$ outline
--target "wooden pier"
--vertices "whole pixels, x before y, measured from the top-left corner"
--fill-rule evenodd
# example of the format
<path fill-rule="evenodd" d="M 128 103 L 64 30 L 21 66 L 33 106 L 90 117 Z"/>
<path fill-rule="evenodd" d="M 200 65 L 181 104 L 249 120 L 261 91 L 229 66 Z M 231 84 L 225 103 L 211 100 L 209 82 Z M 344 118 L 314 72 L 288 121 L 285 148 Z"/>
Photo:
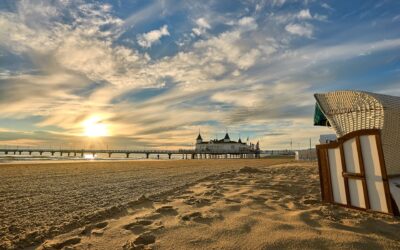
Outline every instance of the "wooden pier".
<path fill-rule="evenodd" d="M 151 155 L 155 155 L 159 158 L 160 155 L 167 155 L 170 160 L 172 155 L 182 155 L 182 159 L 207 159 L 230 158 L 259 158 L 260 153 L 255 151 L 237 152 L 230 152 L 226 151 L 216 152 L 198 152 L 194 150 L 183 149 L 175 150 L 110 150 L 88 149 L 54 149 L 50 148 L 46 149 L 38 148 L 37 149 L 31 148 L 0 148 L 0 153 L 7 155 L 22 155 L 23 153 L 27 153 L 30 155 L 34 154 L 38 154 L 42 156 L 45 153 L 51 154 L 51 156 L 55 156 L 57 153 L 59 156 L 78 157 L 84 157 L 84 155 L 91 155 L 94 157 L 98 154 L 108 154 L 109 158 L 111 158 L 112 154 L 125 154 L 127 159 L 133 154 L 140 155 L 144 155 L 148 159 Z"/>

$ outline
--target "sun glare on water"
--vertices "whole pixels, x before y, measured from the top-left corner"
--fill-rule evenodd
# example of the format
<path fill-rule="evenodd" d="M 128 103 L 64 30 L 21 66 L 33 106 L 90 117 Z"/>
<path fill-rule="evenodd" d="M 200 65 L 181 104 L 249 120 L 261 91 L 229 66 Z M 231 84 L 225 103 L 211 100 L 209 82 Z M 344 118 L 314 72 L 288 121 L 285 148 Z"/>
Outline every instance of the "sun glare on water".
<path fill-rule="evenodd" d="M 84 159 L 86 159 L 91 160 L 96 158 L 96 155 L 90 154 L 84 154 Z"/>
<path fill-rule="evenodd" d="M 87 120 L 83 123 L 84 131 L 85 136 L 92 137 L 100 137 L 107 136 L 108 134 L 108 132 L 107 125 L 101 122 L 101 120 L 95 117 L 94 117 Z"/>

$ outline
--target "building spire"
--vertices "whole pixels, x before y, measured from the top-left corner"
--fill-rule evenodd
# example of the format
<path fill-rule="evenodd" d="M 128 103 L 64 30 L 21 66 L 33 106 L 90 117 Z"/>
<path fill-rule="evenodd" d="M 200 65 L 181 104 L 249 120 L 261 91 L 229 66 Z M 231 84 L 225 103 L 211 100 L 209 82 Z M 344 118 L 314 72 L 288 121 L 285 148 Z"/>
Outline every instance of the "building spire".
<path fill-rule="evenodd" d="M 201 142 L 202 141 L 201 132 L 200 128 L 199 127 L 199 132 L 198 136 L 196 140 L 199 142 L 200 141 Z"/>
<path fill-rule="evenodd" d="M 230 138 L 228 132 L 226 132 L 226 134 L 223 140 L 225 142 L 230 142 Z"/>

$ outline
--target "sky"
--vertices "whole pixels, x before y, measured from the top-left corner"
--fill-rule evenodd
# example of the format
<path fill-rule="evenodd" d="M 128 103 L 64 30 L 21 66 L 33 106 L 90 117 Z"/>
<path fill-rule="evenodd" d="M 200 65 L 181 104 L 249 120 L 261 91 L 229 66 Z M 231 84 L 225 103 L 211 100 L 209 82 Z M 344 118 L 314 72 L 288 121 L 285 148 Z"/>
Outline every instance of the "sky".
<path fill-rule="evenodd" d="M 331 1 L 296 0 L 142 0 L 86 1 L 80 0 L 36 1 L 1 0 L 0 5 L 0 145 L 25 147 L 122 148 L 147 148 L 172 149 L 192 147 L 200 130 L 204 140 L 224 137 L 226 130 L 234 140 L 248 138 L 253 142 L 260 141 L 261 149 L 289 149 L 291 140 L 293 149 L 309 147 L 309 137 L 315 145 L 320 134 L 335 133 L 331 128 L 313 127 L 314 93 L 346 89 L 361 90 L 400 96 L 400 1 L 351 0 Z"/>

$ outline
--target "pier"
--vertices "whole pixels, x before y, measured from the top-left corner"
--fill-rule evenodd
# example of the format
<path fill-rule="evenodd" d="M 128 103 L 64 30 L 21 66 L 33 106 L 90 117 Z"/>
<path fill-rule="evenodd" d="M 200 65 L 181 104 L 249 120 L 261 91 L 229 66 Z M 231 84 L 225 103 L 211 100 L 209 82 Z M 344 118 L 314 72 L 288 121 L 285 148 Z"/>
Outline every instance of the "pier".
<path fill-rule="evenodd" d="M 112 154 L 125 154 L 126 158 L 130 158 L 130 155 L 144 155 L 146 159 L 149 159 L 150 155 L 157 155 L 159 159 L 159 155 L 167 155 L 170 160 L 173 155 L 182 155 L 182 159 L 208 159 L 231 158 L 259 158 L 260 153 L 256 151 L 248 151 L 238 152 L 220 151 L 206 152 L 187 149 L 171 150 L 117 150 L 85 149 L 56 149 L 50 148 L 46 149 L 38 148 L 37 149 L 31 148 L 0 148 L 0 153 L 3 153 L 5 155 L 22 155 L 23 153 L 27 153 L 30 155 L 34 154 L 38 154 L 41 156 L 45 153 L 51 154 L 51 156 L 60 155 L 58 156 L 79 157 L 84 157 L 84 155 L 91 155 L 94 157 L 98 154 L 108 154 L 109 158 L 111 158 Z"/>

